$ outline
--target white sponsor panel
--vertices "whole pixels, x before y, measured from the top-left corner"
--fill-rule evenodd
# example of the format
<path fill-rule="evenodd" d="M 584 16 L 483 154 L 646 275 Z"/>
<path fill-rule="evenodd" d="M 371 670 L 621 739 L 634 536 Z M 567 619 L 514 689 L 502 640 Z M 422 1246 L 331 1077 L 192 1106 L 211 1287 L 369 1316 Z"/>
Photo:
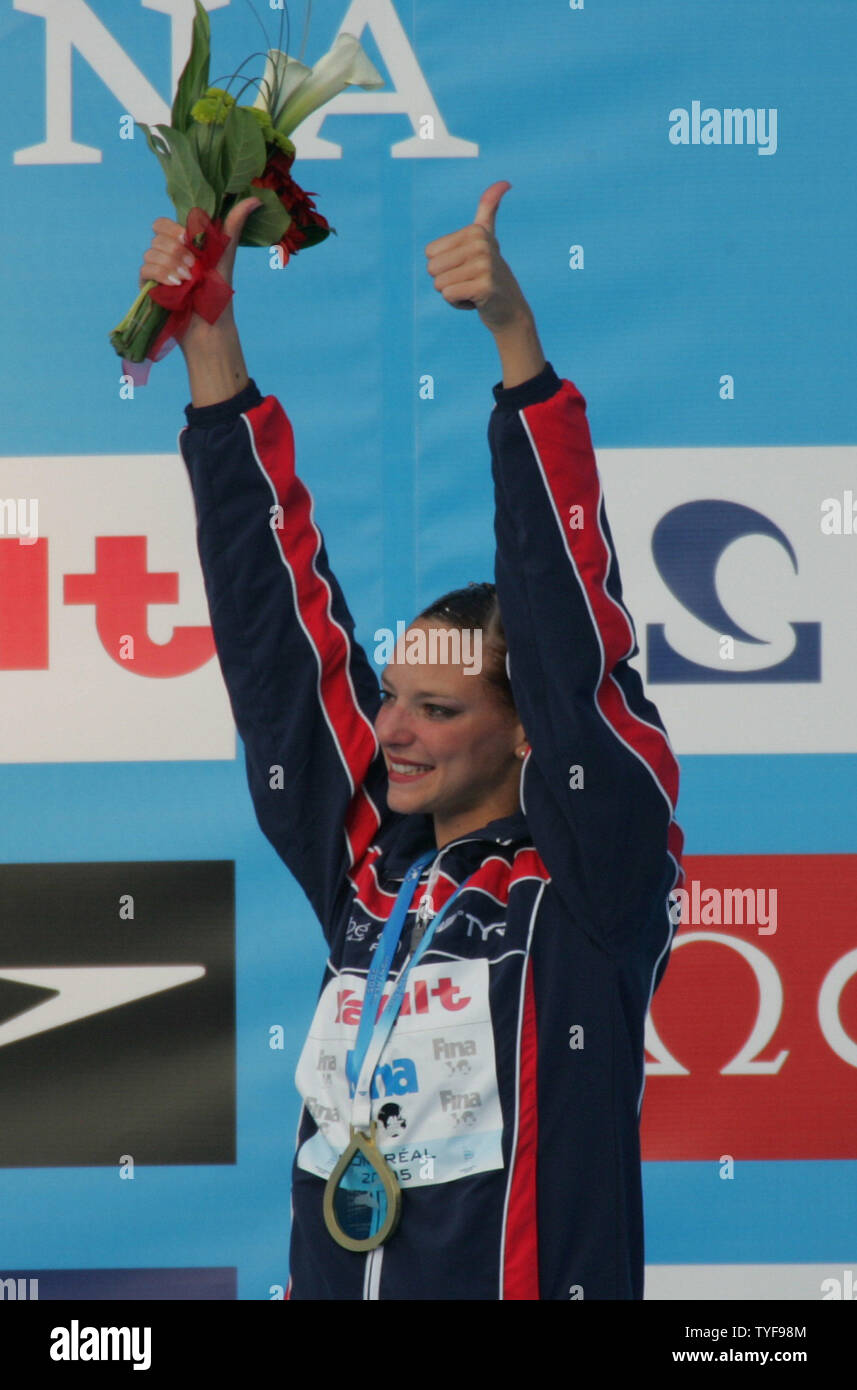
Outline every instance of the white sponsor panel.
<path fill-rule="evenodd" d="M 825 534 L 821 527 L 826 499 L 839 499 L 844 519 L 850 493 L 857 495 L 857 449 L 851 446 L 597 450 L 610 524 L 619 558 L 625 600 L 634 620 L 641 654 L 634 662 L 659 710 L 677 754 L 857 752 L 857 725 L 852 716 L 853 691 L 857 680 L 857 649 L 853 629 L 853 599 L 857 577 L 857 535 L 842 527 L 841 534 Z M 664 516 L 680 506 L 709 499 L 754 510 L 780 532 L 795 552 L 797 573 L 784 544 L 773 535 L 746 534 L 726 546 L 711 577 L 712 591 L 733 624 L 758 641 L 723 640 L 725 634 L 695 617 L 665 584 L 652 555 L 652 535 Z M 713 680 L 646 682 L 648 625 L 663 624 L 666 642 L 680 657 L 706 668 Z M 795 647 L 794 623 L 820 624 L 821 680 L 776 679 L 776 666 L 789 658 Z M 700 549 L 698 534 L 678 535 L 676 544 L 692 556 Z M 768 679 L 722 681 L 723 674 L 768 671 Z M 692 580 L 699 591 L 708 578 L 702 565 Z"/>
<path fill-rule="evenodd" d="M 848 497 L 856 492 L 857 448 L 817 448 L 601 450 L 598 458 L 626 596 L 641 650 L 635 664 L 646 681 L 648 628 L 660 624 L 672 652 L 703 669 L 693 682 L 647 681 L 677 754 L 857 752 L 857 726 L 850 717 L 851 693 L 857 681 L 857 653 L 849 604 L 857 575 L 857 535 L 847 527 Z M 97 631 L 94 604 L 64 602 L 64 576 L 94 573 L 96 537 L 145 537 L 147 574 L 178 574 L 178 602 L 149 602 L 146 634 L 154 643 L 169 644 L 177 627 L 208 626 L 208 614 L 196 548 L 193 504 L 183 464 L 178 454 L 9 457 L 0 461 L 0 499 L 5 499 L 1 545 L 19 530 L 22 549 L 33 549 L 32 528 L 48 543 L 48 669 L 0 671 L 0 761 L 42 762 L 233 759 L 236 740 L 226 692 L 214 657 L 184 674 L 152 678 L 109 656 Z M 795 551 L 797 573 L 782 542 L 772 535 L 746 534 L 725 547 L 711 582 L 718 601 L 735 626 L 761 641 L 732 640 L 725 656 L 723 634 L 693 615 L 666 586 L 652 555 L 652 537 L 660 521 L 675 508 L 706 499 L 749 508 L 766 518 Z M 819 624 L 821 681 L 773 678 L 795 647 L 794 623 Z M 841 532 L 821 530 L 829 499 L 840 500 Z M 721 681 L 723 674 L 771 673 L 762 681 Z M 694 536 L 678 538 L 693 554 Z"/>
<path fill-rule="evenodd" d="M 47 542 L 48 589 L 45 613 L 34 596 L 27 625 L 47 624 L 47 669 L 0 669 L 0 761 L 11 763 L 192 760 L 234 759 L 236 732 L 216 656 L 212 655 L 186 674 L 155 676 L 139 674 L 146 639 L 158 645 L 171 643 L 178 628 L 209 628 L 209 616 L 196 544 L 193 500 L 183 460 L 177 453 L 0 458 L 0 498 L 37 499 L 38 543 Z M 150 601 L 145 608 L 145 626 L 136 631 L 136 658 L 109 654 L 97 629 L 95 604 L 65 601 L 65 576 L 92 575 L 96 568 L 96 538 L 145 538 L 146 573 L 177 575 L 178 601 Z M 11 539 L 11 510 L 0 546 L 20 546 L 20 556 L 28 561 L 38 550 L 31 537 Z M 135 636 L 134 604 L 129 602 L 127 628 Z M 127 598 L 140 597 L 141 584 L 134 582 Z M 29 522 L 32 506 L 23 513 Z"/>
<path fill-rule="evenodd" d="M 376 1122 L 376 1143 L 404 1187 L 450 1181 L 465 1176 L 502 1167 L 502 1115 L 497 1088 L 495 1056 L 489 1002 L 489 969 L 487 959 L 416 966 L 410 975 L 402 1011 L 380 1059 L 373 1088 L 372 1117 Z M 355 1045 L 365 984 L 364 976 L 345 972 L 328 983 L 322 995 L 297 1068 L 296 1085 L 320 1130 L 299 1148 L 298 1166 L 326 1179 L 349 1143 L 351 1099 L 346 1070 L 347 1054 Z"/>
<path fill-rule="evenodd" d="M 646 1266 L 644 1299 L 649 1300 L 668 1300 L 721 1301 L 744 1300 L 854 1301 L 857 1297 L 857 1260 L 850 1267 L 831 1264 L 650 1264 Z M 788 1321 L 779 1315 L 766 1321 L 782 1323 Z"/>

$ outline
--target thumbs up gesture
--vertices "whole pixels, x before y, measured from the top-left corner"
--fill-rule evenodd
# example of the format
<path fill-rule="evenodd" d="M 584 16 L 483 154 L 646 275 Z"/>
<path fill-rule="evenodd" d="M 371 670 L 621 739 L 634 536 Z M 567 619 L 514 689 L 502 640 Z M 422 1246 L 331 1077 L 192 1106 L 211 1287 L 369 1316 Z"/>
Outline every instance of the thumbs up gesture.
<path fill-rule="evenodd" d="M 481 320 L 492 333 L 502 331 L 530 312 L 527 302 L 509 267 L 500 254 L 495 232 L 496 215 L 501 199 L 512 186 L 506 181 L 499 181 L 488 187 L 480 199 L 473 224 L 430 242 L 425 248 L 428 272 L 433 278 L 435 287 L 453 307 L 478 310 Z"/>

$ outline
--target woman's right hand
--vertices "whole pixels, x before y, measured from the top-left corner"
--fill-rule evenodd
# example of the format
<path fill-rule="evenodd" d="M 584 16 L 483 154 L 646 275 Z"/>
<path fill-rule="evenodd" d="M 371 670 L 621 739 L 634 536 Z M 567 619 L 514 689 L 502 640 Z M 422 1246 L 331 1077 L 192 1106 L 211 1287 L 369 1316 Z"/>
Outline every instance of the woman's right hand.
<path fill-rule="evenodd" d="M 190 279 L 190 269 L 195 259 L 186 244 L 184 227 L 176 221 L 165 217 L 158 217 L 153 224 L 154 237 L 144 256 L 139 278 L 140 287 L 151 280 L 161 284 L 179 285 L 184 280 Z"/>
<path fill-rule="evenodd" d="M 184 226 L 168 217 L 158 217 L 153 224 L 154 237 L 144 257 L 140 273 L 140 285 L 152 280 L 160 284 L 178 285 L 183 281 L 191 278 L 190 271 L 195 259 L 186 242 Z M 259 199 L 251 197 L 242 200 L 232 208 L 225 221 L 223 231 L 231 239 L 216 269 L 231 287 L 236 251 L 247 219 L 256 208 L 262 205 Z"/>

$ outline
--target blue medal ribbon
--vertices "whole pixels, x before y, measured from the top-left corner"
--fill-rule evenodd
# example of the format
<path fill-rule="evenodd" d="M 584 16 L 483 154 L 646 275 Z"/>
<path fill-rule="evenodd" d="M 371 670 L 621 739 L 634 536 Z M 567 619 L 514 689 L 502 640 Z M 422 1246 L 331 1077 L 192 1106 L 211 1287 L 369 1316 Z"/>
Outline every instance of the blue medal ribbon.
<path fill-rule="evenodd" d="M 367 979 L 359 1026 L 354 1048 L 348 1055 L 346 1066 L 347 1078 L 354 1088 L 351 1126 L 364 1129 L 371 1123 L 371 1091 L 377 1065 L 392 1030 L 401 1007 L 410 973 L 427 950 L 438 925 L 469 880 L 462 881 L 430 923 L 416 949 L 399 975 L 395 987 L 380 1016 L 376 1017 L 393 958 L 400 939 L 414 890 L 424 868 L 437 854 L 437 850 L 430 850 L 416 860 L 406 874 L 376 949 Z"/>

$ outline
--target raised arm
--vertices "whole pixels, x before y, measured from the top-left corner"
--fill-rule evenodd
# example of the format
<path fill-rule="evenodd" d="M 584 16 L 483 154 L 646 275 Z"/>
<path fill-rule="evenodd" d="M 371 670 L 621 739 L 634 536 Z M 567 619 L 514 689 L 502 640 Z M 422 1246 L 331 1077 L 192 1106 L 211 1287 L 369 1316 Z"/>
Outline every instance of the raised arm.
<path fill-rule="evenodd" d="M 385 779 L 372 722 L 379 702 L 378 680 L 363 650 L 354 642 L 353 622 L 328 561 L 322 536 L 314 521 L 311 496 L 296 474 L 291 422 L 274 396 L 263 397 L 247 374 L 231 304 L 213 326 L 194 316 L 181 345 L 187 364 L 193 398 L 179 442 L 194 494 L 199 549 L 217 651 L 239 733 L 244 741 L 249 785 L 261 827 L 306 892 L 325 928 L 335 916 L 337 896 L 346 889 L 346 877 L 373 839 L 381 821 Z M 160 218 L 141 275 L 163 283 L 184 273 L 181 226 Z M 223 229 L 233 238 L 218 268 L 229 283 L 241 226 L 257 200 L 246 200 L 232 211 Z"/>
<path fill-rule="evenodd" d="M 503 196 L 512 186 L 506 181 L 498 181 L 487 189 L 480 200 L 473 223 L 426 245 L 427 269 L 433 278 L 435 287 L 454 308 L 478 311 L 479 317 L 493 335 L 501 360 L 504 387 L 511 388 L 537 375 L 546 364 L 532 312 L 511 270 L 499 253 L 499 245 L 494 233 L 497 210 Z"/>
<path fill-rule="evenodd" d="M 428 268 L 441 294 L 458 307 L 475 308 L 494 336 L 503 370 L 488 431 L 495 485 L 496 582 L 509 653 L 509 673 L 515 699 L 531 748 L 522 779 L 522 801 L 534 840 L 573 917 L 606 948 L 618 952 L 637 949 L 644 926 L 664 908 L 656 949 L 662 948 L 667 896 L 678 875 L 682 836 L 674 818 L 679 770 L 655 706 L 645 697 L 639 675 L 628 663 L 637 650 L 633 624 L 626 609 L 581 393 L 545 362 L 531 310 L 500 252 L 494 232 L 496 209 L 509 184 L 494 184 L 482 197 L 474 224 L 427 246 Z"/>

